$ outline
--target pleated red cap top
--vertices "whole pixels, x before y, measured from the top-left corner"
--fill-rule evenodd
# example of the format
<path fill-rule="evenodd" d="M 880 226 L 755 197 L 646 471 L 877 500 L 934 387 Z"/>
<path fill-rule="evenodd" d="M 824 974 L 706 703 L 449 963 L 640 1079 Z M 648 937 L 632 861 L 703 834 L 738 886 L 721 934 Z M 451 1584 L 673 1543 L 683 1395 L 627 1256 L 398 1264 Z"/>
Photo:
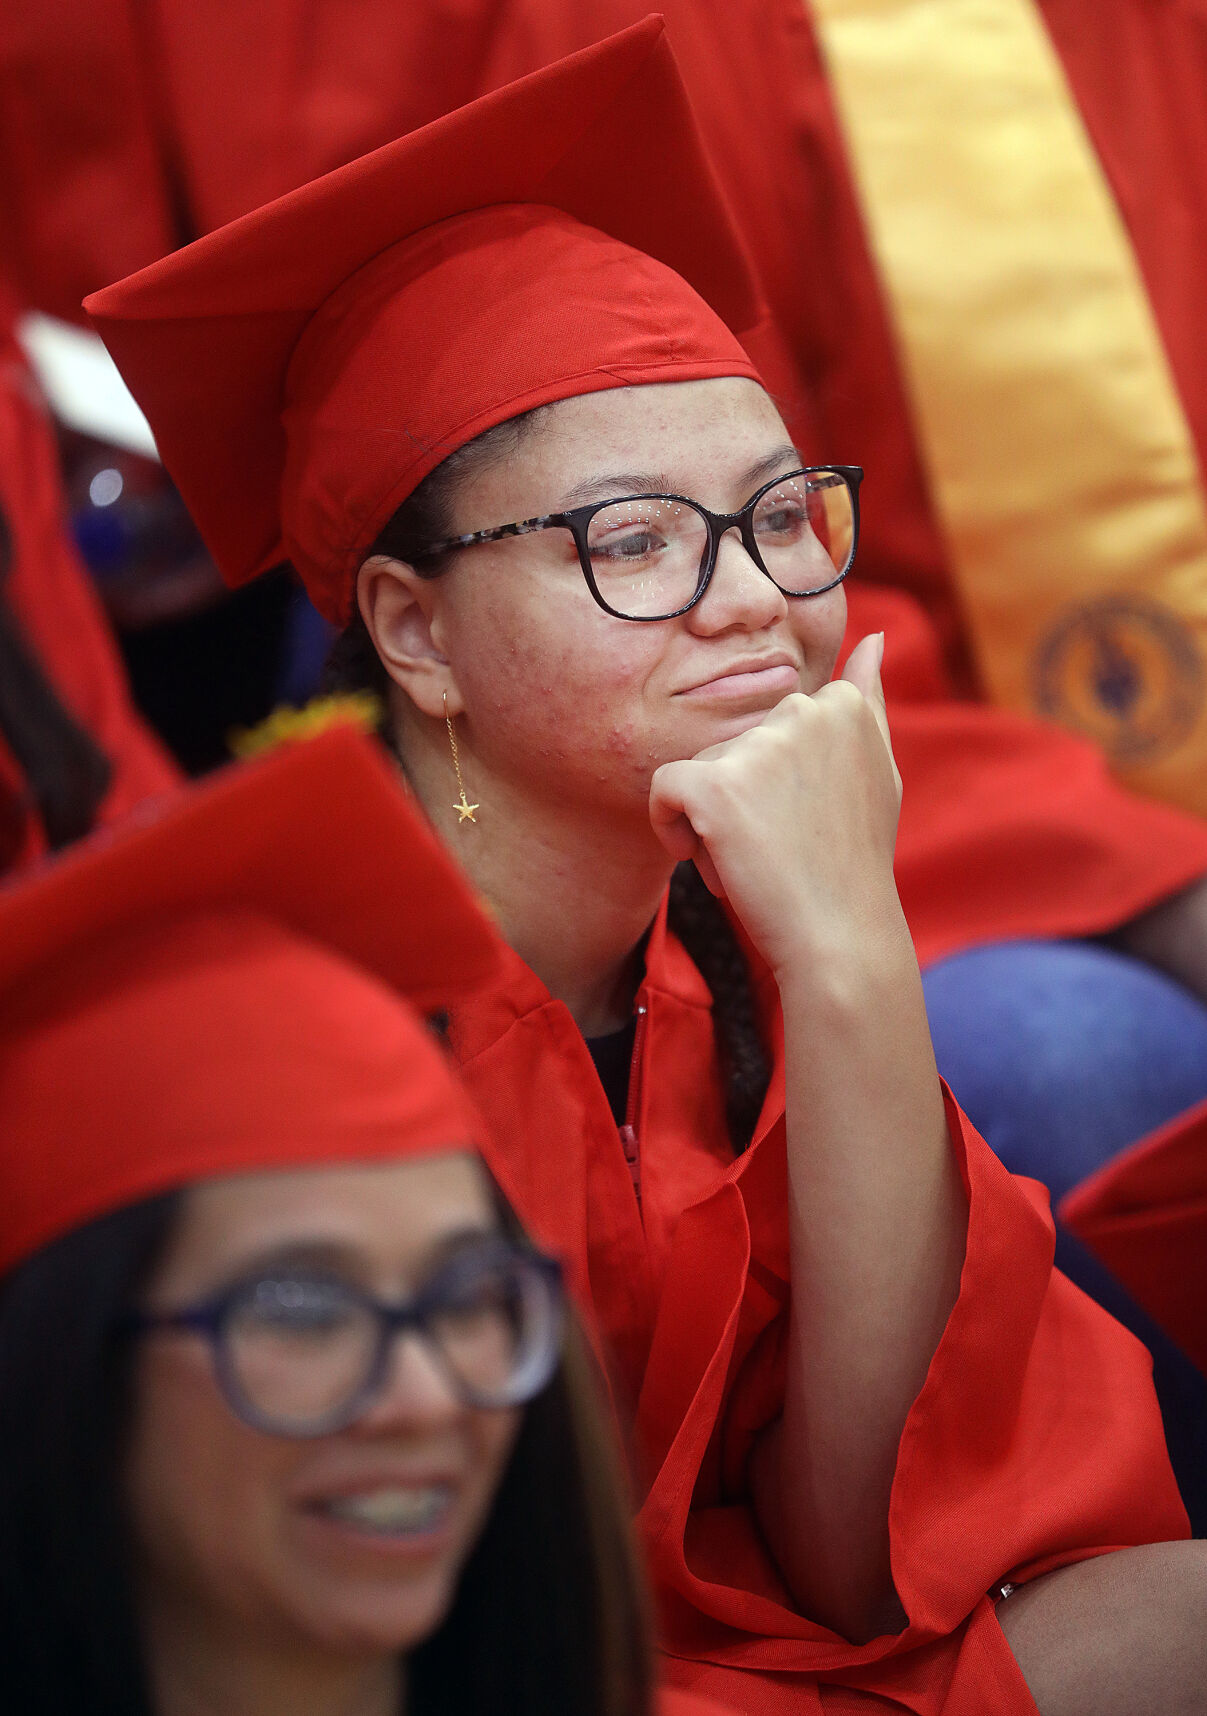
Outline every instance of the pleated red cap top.
<path fill-rule="evenodd" d="M 420 1013 L 454 1001 L 495 972 L 501 946 L 456 869 L 406 799 L 382 754 L 361 734 L 345 727 L 219 776 L 171 800 L 157 819 L 84 844 L 40 873 L 0 891 L 0 1271 L 72 1227 L 139 1198 L 210 1176 L 261 1169 L 383 1159 L 488 1145 L 486 1130 Z"/>
<path fill-rule="evenodd" d="M 758 374 L 737 337 L 762 319 L 757 291 L 701 142 L 660 17 L 654 17 L 483 98 L 238 220 L 87 300 L 85 305 L 150 422 L 161 454 L 228 582 L 240 584 L 283 560 L 293 561 L 320 611 L 339 624 L 349 617 L 358 565 L 390 514 L 447 454 L 503 420 L 560 398 L 632 384 Z"/>

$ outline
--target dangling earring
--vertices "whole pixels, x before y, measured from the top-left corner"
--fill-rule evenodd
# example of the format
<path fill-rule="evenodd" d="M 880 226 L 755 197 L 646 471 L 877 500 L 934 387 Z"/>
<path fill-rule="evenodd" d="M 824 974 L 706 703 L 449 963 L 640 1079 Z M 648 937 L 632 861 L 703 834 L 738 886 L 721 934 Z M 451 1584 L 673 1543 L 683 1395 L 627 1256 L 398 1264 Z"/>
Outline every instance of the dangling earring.
<path fill-rule="evenodd" d="M 459 802 L 452 807 L 458 811 L 459 825 L 467 820 L 476 824 L 475 812 L 481 806 L 476 803 L 472 804 L 468 802 L 459 764 L 458 746 L 452 718 L 447 710 L 447 691 L 443 695 L 444 714 L 452 755 L 453 764 L 460 796 Z"/>

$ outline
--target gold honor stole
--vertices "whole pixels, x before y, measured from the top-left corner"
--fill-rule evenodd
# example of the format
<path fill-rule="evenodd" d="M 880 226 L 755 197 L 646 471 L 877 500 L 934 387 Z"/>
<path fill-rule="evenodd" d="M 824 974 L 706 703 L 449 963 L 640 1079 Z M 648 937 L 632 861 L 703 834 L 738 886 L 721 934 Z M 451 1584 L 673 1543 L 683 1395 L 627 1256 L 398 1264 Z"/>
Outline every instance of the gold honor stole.
<path fill-rule="evenodd" d="M 1056 720 L 1098 742 L 1125 781 L 1207 815 L 1207 517 L 1195 451 L 1130 243 L 1040 15 L 1031 0 L 807 0 L 815 14 L 874 250 L 885 286 L 924 457 L 982 681 L 996 702 Z"/>

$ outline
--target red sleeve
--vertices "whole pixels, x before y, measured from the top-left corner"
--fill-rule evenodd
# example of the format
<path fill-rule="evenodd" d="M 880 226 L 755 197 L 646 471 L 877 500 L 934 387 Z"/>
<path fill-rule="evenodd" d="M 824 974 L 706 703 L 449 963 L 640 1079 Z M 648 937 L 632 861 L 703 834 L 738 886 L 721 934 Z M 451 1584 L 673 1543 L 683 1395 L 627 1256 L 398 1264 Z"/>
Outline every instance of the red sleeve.
<path fill-rule="evenodd" d="M 672 1655 L 740 1664 L 745 1671 L 805 1674 L 885 1686 L 931 1662 L 931 1692 L 963 1673 L 1000 1679 L 1004 1704 L 986 1697 L 984 1709 L 1019 1709 L 1017 1671 L 995 1645 L 985 1592 L 1002 1579 L 1023 1580 L 1051 1567 L 1120 1546 L 1186 1536 L 1187 1522 L 1169 1465 L 1146 1350 L 1052 1267 L 1053 1231 L 1042 1188 L 1008 1175 L 949 1097 L 949 1129 L 970 1196 L 968 1238 L 959 1296 L 901 1439 L 890 1510 L 891 1564 L 910 1625 L 898 1636 L 855 1647 L 792 1611 L 742 1493 L 742 1475 L 752 1433 L 777 1413 L 782 1396 L 784 1242 L 766 1236 L 781 1226 L 786 1188 L 782 1127 L 767 1136 L 714 1195 L 685 1212 L 676 1235 L 636 1433 L 653 1478 L 640 1516 L 665 1616 L 664 1639 Z M 910 1709 L 980 1708 L 926 1701 Z"/>
<path fill-rule="evenodd" d="M 978 1588 L 1006 1575 L 1022 1580 L 1052 1566 L 1111 1547 L 1184 1537 L 1189 1528 L 1168 1460 L 1147 1349 L 1052 1266 L 1053 1230 L 1045 1188 L 1007 1173 L 948 1094 L 949 1127 L 968 1185 L 972 1213 L 960 1295 L 902 1438 L 892 1504 L 894 1568 L 912 1618 L 929 1606 L 937 1619 L 974 1567 Z"/>

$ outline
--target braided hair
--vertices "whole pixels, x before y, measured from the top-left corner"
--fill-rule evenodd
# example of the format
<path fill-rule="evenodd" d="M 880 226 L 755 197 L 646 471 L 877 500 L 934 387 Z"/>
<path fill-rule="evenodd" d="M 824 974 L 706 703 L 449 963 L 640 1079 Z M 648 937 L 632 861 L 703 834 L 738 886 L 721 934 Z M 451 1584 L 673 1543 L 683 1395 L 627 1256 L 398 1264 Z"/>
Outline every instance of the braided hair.
<path fill-rule="evenodd" d="M 761 1032 L 753 982 L 745 954 L 725 913 L 691 863 L 678 865 L 671 880 L 668 922 L 700 972 L 713 998 L 713 1019 L 725 1095 L 727 1129 L 736 1155 L 749 1146 L 770 1078 L 770 1061 Z M 452 534 L 452 500 L 459 483 L 490 460 L 503 456 L 520 444 L 546 407 L 540 407 L 500 424 L 448 456 L 422 482 L 386 523 L 369 552 L 408 562 L 425 577 L 437 577 L 449 558 L 428 556 L 427 546 Z M 334 643 L 325 671 L 323 689 L 329 693 L 376 692 L 385 710 L 391 680 L 358 613 Z M 383 719 L 382 739 L 393 744 Z"/>

